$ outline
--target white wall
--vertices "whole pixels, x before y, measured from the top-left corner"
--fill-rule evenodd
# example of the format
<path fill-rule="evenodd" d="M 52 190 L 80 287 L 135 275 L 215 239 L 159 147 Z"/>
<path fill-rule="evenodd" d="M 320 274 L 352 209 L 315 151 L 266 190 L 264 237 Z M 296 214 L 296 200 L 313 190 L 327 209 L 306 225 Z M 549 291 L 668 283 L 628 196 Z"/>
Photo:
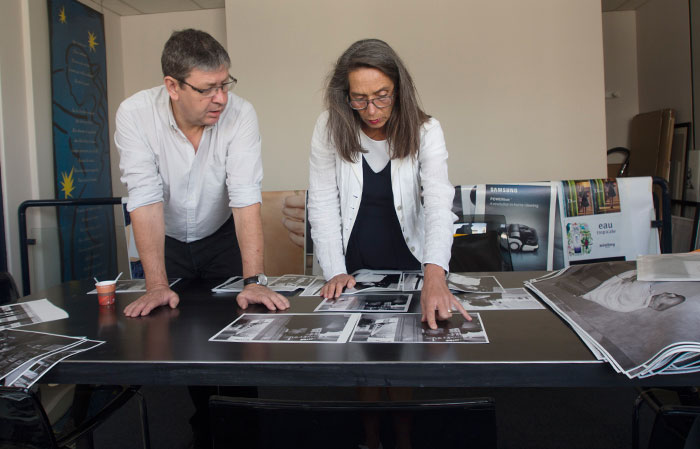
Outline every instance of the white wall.
<path fill-rule="evenodd" d="M 164 83 L 160 62 L 161 54 L 165 43 L 173 31 L 189 28 L 201 29 L 209 33 L 225 47 L 227 42 L 225 14 L 223 9 L 211 9 L 206 10 L 130 16 L 121 17 L 122 43 L 124 58 L 123 72 L 125 93 L 127 97 L 140 90 Z"/>
<path fill-rule="evenodd" d="M 121 73 L 123 78 L 123 96 L 109 103 L 116 108 L 122 100 L 143 89 L 150 88 L 163 83 L 163 77 L 160 62 L 163 46 L 173 31 L 189 28 L 194 28 L 206 31 L 216 39 L 225 47 L 227 41 L 225 16 L 223 8 L 206 10 L 121 17 L 121 53 L 123 57 L 122 69 Z M 119 181 L 118 154 L 114 148 L 113 165 L 114 192 L 115 196 L 128 196 L 127 190 L 124 185 Z M 115 128 L 111 128 L 112 134 Z M 115 115 L 111 114 L 112 120 Z"/>
<path fill-rule="evenodd" d="M 633 116 L 639 113 L 637 63 L 636 11 L 617 11 L 603 13 L 603 34 L 605 71 L 607 148 L 620 146 L 629 148 L 629 125 Z"/>
<path fill-rule="evenodd" d="M 20 203 L 37 192 L 37 170 L 31 154 L 28 118 L 29 104 L 28 95 L 29 83 L 27 70 L 30 54 L 26 50 L 28 36 L 25 31 L 28 26 L 28 15 L 26 2 L 22 0 L 10 0 L 3 3 L 3 11 L 0 15 L 0 42 L 13 44 L 0 45 L 0 159 L 2 182 L 2 189 L 4 198 L 3 207 L 6 229 L 5 237 L 8 251 L 8 268 L 18 284 L 21 283 L 18 242 L 17 209 Z"/>
<path fill-rule="evenodd" d="M 321 108 L 321 92 L 326 74 L 335 60 L 352 42 L 360 38 L 377 37 L 387 41 L 399 52 L 413 75 L 427 112 L 442 121 L 450 154 L 450 176 L 453 184 L 597 177 L 605 175 L 605 124 L 601 5 L 599 0 L 574 1 L 546 0 L 484 2 L 477 0 L 444 0 L 436 3 L 413 0 L 392 0 L 381 2 L 358 0 L 350 4 L 321 0 L 300 0 L 293 2 L 272 2 L 245 0 L 226 0 L 228 49 L 233 61 L 233 74 L 240 79 L 236 91 L 253 103 L 260 117 L 265 171 L 264 190 L 307 188 L 309 142 L 314 123 Z"/>
<path fill-rule="evenodd" d="M 685 122 L 692 121 L 692 96 L 688 0 L 651 0 L 637 10 L 637 34 L 639 89 L 639 112 L 646 112 L 663 108 L 673 108 L 677 111 L 676 122 Z"/>

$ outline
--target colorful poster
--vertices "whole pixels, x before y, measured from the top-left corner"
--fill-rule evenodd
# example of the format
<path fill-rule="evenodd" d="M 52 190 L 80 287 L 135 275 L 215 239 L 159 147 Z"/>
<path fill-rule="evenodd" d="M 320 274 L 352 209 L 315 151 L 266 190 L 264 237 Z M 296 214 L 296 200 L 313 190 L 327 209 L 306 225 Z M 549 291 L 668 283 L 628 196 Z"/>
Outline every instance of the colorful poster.
<path fill-rule="evenodd" d="M 103 15 L 74 0 L 48 0 L 50 25 L 54 159 L 56 199 L 100 198 L 112 196 L 109 145 L 105 43 Z M 115 277 L 117 266 L 114 215 L 112 206 L 95 206 L 67 207 L 58 207 L 58 214 L 62 280 Z"/>
<path fill-rule="evenodd" d="M 570 180 L 562 181 L 558 187 L 562 217 L 561 223 L 565 264 L 569 265 L 584 261 L 591 262 L 621 260 L 635 260 L 639 254 L 654 254 L 659 252 L 658 233 L 651 228 L 651 221 L 655 218 L 651 192 L 651 178 L 619 178 L 615 179 Z"/>

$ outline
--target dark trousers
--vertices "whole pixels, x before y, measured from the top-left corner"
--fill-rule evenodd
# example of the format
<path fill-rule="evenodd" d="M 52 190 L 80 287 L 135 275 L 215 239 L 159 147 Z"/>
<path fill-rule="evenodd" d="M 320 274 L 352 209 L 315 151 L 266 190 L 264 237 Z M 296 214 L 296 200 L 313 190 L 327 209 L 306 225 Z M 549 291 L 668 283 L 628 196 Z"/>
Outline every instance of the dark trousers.
<path fill-rule="evenodd" d="M 197 241 L 189 243 L 185 243 L 169 237 L 165 241 L 165 261 L 166 271 L 169 278 L 197 279 L 206 279 L 225 278 L 242 275 L 242 267 L 241 256 L 236 236 L 233 218 L 231 217 L 212 235 Z M 189 392 L 196 411 L 190 419 L 190 424 L 193 430 L 195 447 L 200 448 L 211 448 L 212 444 L 208 406 L 209 397 L 213 395 L 244 397 L 258 397 L 257 387 L 189 386 Z M 253 422 L 232 423 L 232 432 L 245 431 L 251 431 L 247 427 L 257 428 L 257 424 Z M 240 425 L 242 429 L 235 429 Z"/>
<path fill-rule="evenodd" d="M 230 217 L 214 234 L 188 244 L 166 236 L 165 241 L 165 261 L 166 271 L 169 278 L 202 279 L 225 278 L 242 275 L 242 264 L 240 250 L 238 245 L 233 217 Z"/>

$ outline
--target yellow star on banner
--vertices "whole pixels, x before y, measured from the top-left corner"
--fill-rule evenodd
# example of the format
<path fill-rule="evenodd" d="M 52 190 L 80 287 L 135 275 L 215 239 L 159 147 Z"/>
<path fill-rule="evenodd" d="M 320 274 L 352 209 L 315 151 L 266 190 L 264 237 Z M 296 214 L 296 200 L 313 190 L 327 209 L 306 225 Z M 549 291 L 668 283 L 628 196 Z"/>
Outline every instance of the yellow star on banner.
<path fill-rule="evenodd" d="M 91 32 L 88 31 L 88 35 L 89 39 L 88 38 L 88 43 L 90 50 L 94 52 L 97 45 L 99 45 L 96 41 L 96 35 Z"/>
<path fill-rule="evenodd" d="M 59 13 L 59 22 L 64 24 L 67 22 L 66 17 L 65 11 L 65 7 L 61 7 L 61 9 Z"/>
<path fill-rule="evenodd" d="M 61 191 L 64 192 L 64 198 L 72 197 L 72 191 L 75 189 L 73 176 L 74 168 L 73 167 L 68 175 L 65 171 L 61 173 L 62 178 L 61 185 Z"/>

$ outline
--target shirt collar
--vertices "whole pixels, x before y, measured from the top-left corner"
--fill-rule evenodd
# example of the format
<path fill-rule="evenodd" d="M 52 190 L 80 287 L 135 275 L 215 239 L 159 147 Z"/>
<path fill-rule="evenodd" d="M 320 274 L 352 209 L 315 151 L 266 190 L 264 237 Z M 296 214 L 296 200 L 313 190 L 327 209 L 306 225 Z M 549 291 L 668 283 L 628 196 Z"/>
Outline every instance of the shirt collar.
<path fill-rule="evenodd" d="M 167 89 L 164 88 L 165 92 L 164 104 L 160 105 L 167 111 L 168 122 L 171 128 L 175 130 L 181 131 L 174 117 L 173 110 L 170 97 L 167 92 Z M 204 132 L 217 126 L 221 120 L 221 116 L 218 121 L 213 125 L 206 125 L 204 128 Z M 228 102 L 226 106 L 228 108 Z"/>

